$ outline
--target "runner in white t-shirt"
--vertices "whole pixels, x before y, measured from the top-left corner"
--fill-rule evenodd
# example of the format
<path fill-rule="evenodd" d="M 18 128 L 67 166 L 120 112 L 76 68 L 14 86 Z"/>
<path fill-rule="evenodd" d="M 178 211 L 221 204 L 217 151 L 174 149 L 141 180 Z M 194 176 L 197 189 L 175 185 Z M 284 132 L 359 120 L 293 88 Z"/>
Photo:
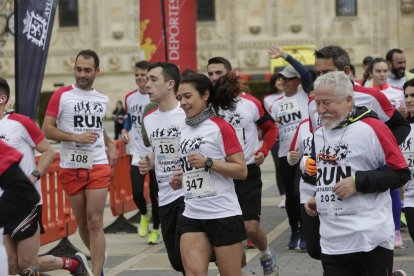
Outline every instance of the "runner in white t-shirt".
<path fill-rule="evenodd" d="M 369 275 L 391 275 L 393 259 L 394 226 L 392 220 L 391 199 L 389 193 L 389 188 L 397 188 L 405 184 L 410 179 L 410 173 L 396 141 L 384 123 L 377 119 L 376 114 L 365 107 L 354 106 L 353 85 L 348 76 L 343 72 L 330 72 L 318 78 L 315 82 L 315 99 L 322 124 L 314 134 L 315 151 L 317 160 L 316 194 L 304 205 L 309 215 L 319 215 L 322 254 L 321 258 L 325 275 L 358 275 L 363 271 L 367 271 Z"/>
<path fill-rule="evenodd" d="M 258 100 L 251 95 L 241 92 L 239 85 L 239 81 L 232 78 L 226 78 L 229 83 L 223 83 L 222 79 L 226 74 L 231 73 L 231 65 L 229 61 L 222 57 L 214 57 L 209 59 L 207 67 L 209 77 L 211 81 L 216 87 L 218 95 L 226 95 L 231 98 L 236 94 L 238 98 L 234 109 L 219 111 L 219 115 L 224 117 L 224 119 L 234 127 L 239 141 L 242 146 L 248 170 L 248 175 L 246 179 L 242 180 L 234 180 L 238 198 L 243 214 L 248 239 L 261 251 L 261 262 L 264 273 L 267 274 L 274 273 L 278 271 L 275 254 L 268 245 L 266 236 L 260 224 L 262 186 L 260 165 L 264 162 L 264 159 L 275 142 L 277 135 L 277 129 L 273 120 Z M 244 254 L 242 265 L 242 273 L 246 273 L 249 271 Z M 263 133 L 263 142 L 261 146 L 259 145 L 258 134 L 258 127 Z"/>
<path fill-rule="evenodd" d="M 47 138 L 61 142 L 59 175 L 63 189 L 69 197 L 72 209 L 75 216 L 82 240 L 91 253 L 93 276 L 100 276 L 103 269 L 105 250 L 105 238 L 103 230 L 103 212 L 110 183 L 111 169 L 110 165 L 115 165 L 117 158 L 117 153 L 115 145 L 104 129 L 103 124 L 109 100 L 107 96 L 92 87 L 95 78 L 99 73 L 99 58 L 93 50 L 84 50 L 79 52 L 75 60 L 74 73 L 76 83 L 57 90 L 50 99 L 43 126 L 43 130 Z M 92 275 L 92 270 L 87 272 Z"/>
<path fill-rule="evenodd" d="M 148 72 L 148 80 L 146 87 L 151 102 L 158 103 L 158 106 L 151 111 L 145 116 L 143 121 L 147 135 L 152 146 L 152 153 L 143 160 L 139 160 L 138 165 L 140 173 L 144 175 L 151 169 L 155 168 L 155 172 L 158 184 L 159 212 L 163 240 L 166 247 L 169 260 L 173 268 L 177 271 L 184 272 L 180 251 L 178 227 L 178 221 L 184 209 L 184 194 L 182 189 L 174 190 L 170 187 L 169 182 L 173 171 L 181 166 L 180 157 L 178 150 L 179 141 L 181 132 L 185 124 L 185 116 L 184 112 L 180 106 L 175 94 L 178 89 L 180 78 L 180 73 L 178 67 L 172 63 L 158 62 L 151 65 Z"/>
<path fill-rule="evenodd" d="M 376 91 L 371 88 L 367 88 L 355 83 L 353 89 L 355 105 L 360 106 L 364 106 L 370 109 L 376 113 L 381 121 L 385 122 L 393 134 L 399 144 L 402 143 L 410 131 L 410 127 L 409 124 L 401 114 L 391 105 L 386 96 Z M 349 75 L 350 71 L 350 59 L 348 54 L 344 49 L 339 46 L 330 45 L 315 51 L 315 73 L 320 76 L 333 71 L 342 71 Z M 318 115 L 314 98 L 311 98 L 308 105 L 311 131 L 313 132 L 321 125 L 319 115 Z M 315 223 L 312 228 L 319 228 L 319 224 Z M 317 235 L 312 240 L 318 240 Z"/>
<path fill-rule="evenodd" d="M 177 93 L 177 97 L 186 115 L 186 126 L 182 128 L 179 150 L 182 165 L 182 169 L 174 171 L 170 184 L 175 189 L 184 190 L 185 198 L 185 209 L 183 215 L 180 219 L 181 251 L 184 267 L 187 274 L 204 275 L 208 274 L 208 266 L 211 255 L 215 253 L 217 266 L 221 275 L 235 275 L 240 274 L 240 266 L 243 254 L 242 243 L 246 236 L 242 213 L 238 200 L 233 179 L 245 179 L 247 175 L 247 167 L 242 148 L 235 131 L 231 125 L 221 118 L 216 116 L 216 112 L 226 110 L 233 107 L 237 104 L 237 93 L 225 96 L 214 88 L 209 78 L 202 74 L 194 73 L 183 78 Z M 230 77 L 237 81 L 237 76 L 229 74 L 219 79 L 225 82 L 231 82 Z"/>
<path fill-rule="evenodd" d="M 291 250 L 295 249 L 306 250 L 306 245 L 303 233 L 302 225 L 302 221 L 300 213 L 300 200 L 298 190 L 299 181 L 296 181 L 297 169 L 297 165 L 291 166 L 287 161 L 287 156 L 289 149 L 297 128 L 302 120 L 308 117 L 308 111 L 307 104 L 309 99 L 307 93 L 299 86 L 301 82 L 301 75 L 290 65 L 282 70 L 279 74 L 281 76 L 285 94 L 274 102 L 271 107 L 271 114 L 275 121 L 279 122 L 279 138 L 280 144 L 278 153 L 281 170 L 282 179 L 285 186 L 286 194 L 286 211 L 288 215 L 291 232 L 290 239 L 286 247 Z"/>
<path fill-rule="evenodd" d="M 51 256 L 43 256 L 38 258 L 38 253 L 40 245 L 40 234 L 44 233 L 42 221 L 42 195 L 40 179 L 42 175 L 46 173 L 50 165 L 54 158 L 55 154 L 44 135 L 34 121 L 27 117 L 16 113 L 13 111 L 6 112 L 6 105 L 9 99 L 10 91 L 6 81 L 0 78 L 0 139 L 23 154 L 23 158 L 19 161 L 19 166 L 36 187 L 37 193 L 41 196 L 38 205 L 16 221 L 5 226 L 4 233 L 4 241 L 6 246 L 9 259 L 9 273 L 14 274 L 24 271 L 37 270 L 44 272 L 60 269 L 64 267 L 64 259 Z M 35 162 L 35 150 L 42 154 L 41 155 L 38 163 Z M 76 265 L 72 271 L 82 269 L 82 265 Z M 77 260 L 72 258 L 65 258 L 73 262 Z"/>
<path fill-rule="evenodd" d="M 150 102 L 149 97 L 146 91 L 145 86 L 148 80 L 147 75 L 150 63 L 144 60 L 136 63 L 134 70 L 135 81 L 138 88 L 128 93 L 125 97 L 125 106 L 127 111 L 127 115 L 122 132 L 121 139 L 130 145 L 129 152 L 132 155 L 130 167 L 130 173 L 132 189 L 132 193 L 134 201 L 141 214 L 138 235 L 142 237 L 147 236 L 149 227 L 150 220 L 152 214 L 153 227 L 148 240 L 148 244 L 157 244 L 159 240 L 159 225 L 158 202 L 158 187 L 154 170 L 149 170 L 149 177 L 150 181 L 149 185 L 151 201 L 151 215 L 147 213 L 148 209 L 146 200 L 144 196 L 144 187 L 145 175 L 140 175 L 138 165 L 139 158 L 148 155 L 152 152 L 152 148 L 145 146 L 142 135 L 142 126 L 145 108 Z"/>

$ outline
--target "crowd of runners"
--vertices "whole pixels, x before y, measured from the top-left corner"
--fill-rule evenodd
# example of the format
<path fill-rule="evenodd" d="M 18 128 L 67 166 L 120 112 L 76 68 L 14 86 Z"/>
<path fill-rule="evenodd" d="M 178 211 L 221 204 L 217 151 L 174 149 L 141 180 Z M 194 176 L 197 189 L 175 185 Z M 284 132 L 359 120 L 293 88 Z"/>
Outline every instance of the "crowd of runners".
<path fill-rule="evenodd" d="M 315 65 L 311 68 L 305 67 L 275 43 L 269 50 L 269 57 L 284 59 L 289 65 L 273 75 L 269 83 L 269 92 L 261 102 L 243 89 L 238 73 L 226 57 L 211 57 L 206 65 L 207 74 L 181 70 L 173 63 L 140 61 L 135 64 L 134 76 L 137 87 L 125 96 L 126 113 L 119 139 L 128 144 L 131 157 L 130 170 L 133 199 L 141 215 L 138 236 L 147 238 L 148 244 L 159 244 L 161 235 L 172 269 L 187 275 L 208 275 L 209 262 L 214 262 L 221 275 L 253 275 L 248 265 L 242 244 L 245 240 L 258 249 L 264 275 L 280 275 L 276 252 L 269 245 L 266 234 L 261 226 L 262 184 L 260 167 L 270 152 L 275 163 L 275 178 L 281 198 L 279 206 L 286 209 L 291 233 L 286 249 L 305 251 L 313 258 L 321 261 L 324 275 L 398 276 L 406 273 L 393 270 L 394 251 L 404 247 L 400 230 L 402 220 L 414 241 L 414 183 L 411 179 L 414 171 L 414 132 L 410 129 L 414 121 L 414 75 L 406 69 L 406 57 L 401 49 L 392 49 L 383 57 L 366 57 L 363 77 L 357 78 L 347 52 L 339 46 L 327 46 L 315 51 Z M 100 72 L 98 55 L 92 50 L 83 50 L 75 57 L 74 74 L 75 82 L 56 91 L 51 97 L 41 129 L 30 119 L 7 108 L 11 91 L 5 79 L 0 77 L 0 228 L 0 275 L 38 275 L 42 272 L 64 269 L 75 275 L 103 275 L 107 256 L 103 220 L 112 167 L 117 161 L 117 149 L 103 126 L 110 98 L 92 86 Z M 60 141 L 59 179 L 70 201 L 82 241 L 90 252 L 91 262 L 80 251 L 71 257 L 38 256 L 40 236 L 44 231 L 41 220 L 42 202 L 39 180 L 48 169 L 55 155 L 47 140 Z M 144 199 L 144 179 L 149 173 L 151 206 Z M 41 154 L 39 161 L 35 162 L 35 151 Z"/>

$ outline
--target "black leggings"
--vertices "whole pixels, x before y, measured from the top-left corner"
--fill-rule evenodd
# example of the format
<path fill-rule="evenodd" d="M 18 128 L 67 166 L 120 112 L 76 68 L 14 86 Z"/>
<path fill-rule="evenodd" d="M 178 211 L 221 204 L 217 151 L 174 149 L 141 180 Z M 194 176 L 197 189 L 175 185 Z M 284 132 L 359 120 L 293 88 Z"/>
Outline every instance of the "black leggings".
<path fill-rule="evenodd" d="M 144 185 L 145 175 L 140 174 L 138 166 L 130 165 L 130 173 L 132 189 L 133 199 L 138 208 L 143 215 L 147 215 L 147 203 L 144 196 Z M 153 229 L 159 229 L 160 219 L 159 220 L 158 201 L 158 185 L 156 180 L 155 171 L 151 169 L 149 173 L 150 175 L 150 186 L 149 184 L 150 192 L 150 196 L 152 205 L 152 209 Z"/>
<path fill-rule="evenodd" d="M 185 207 L 184 198 L 185 197 L 181 197 L 166 205 L 160 207 L 161 229 L 162 234 L 164 243 L 166 248 L 169 260 L 174 270 L 181 272 L 185 275 L 184 269 L 181 257 L 180 250 L 180 238 L 179 231 L 180 227 L 179 222 Z"/>
<path fill-rule="evenodd" d="M 300 211 L 299 181 L 300 174 L 297 165 L 290 166 L 287 161 L 287 157 L 279 157 L 282 180 L 285 187 L 286 197 L 286 209 L 290 226 L 293 233 L 299 231 L 299 223 L 301 226 L 302 222 Z"/>
<path fill-rule="evenodd" d="M 319 228 L 320 225 L 319 216 L 312 217 L 307 214 L 304 207 L 304 204 L 301 204 L 301 213 L 302 217 L 303 229 L 304 234 L 306 243 L 306 248 L 309 256 L 315 259 L 320 260 L 321 256 L 320 237 Z"/>
<path fill-rule="evenodd" d="M 405 215 L 410 236 L 414 243 L 414 207 L 405 207 L 404 210 Z"/>

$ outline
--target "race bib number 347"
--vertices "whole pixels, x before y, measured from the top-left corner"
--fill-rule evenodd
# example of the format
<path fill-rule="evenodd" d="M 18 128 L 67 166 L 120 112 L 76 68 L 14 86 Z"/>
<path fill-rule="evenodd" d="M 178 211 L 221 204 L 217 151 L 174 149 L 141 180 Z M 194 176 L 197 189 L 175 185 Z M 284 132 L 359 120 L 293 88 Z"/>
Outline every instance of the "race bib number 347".
<path fill-rule="evenodd" d="M 211 182 L 210 177 L 210 171 L 206 172 L 204 168 L 201 169 L 199 169 L 185 173 L 183 177 L 183 187 L 185 190 L 185 195 L 186 199 L 199 198 L 204 197 L 215 196 Z"/>

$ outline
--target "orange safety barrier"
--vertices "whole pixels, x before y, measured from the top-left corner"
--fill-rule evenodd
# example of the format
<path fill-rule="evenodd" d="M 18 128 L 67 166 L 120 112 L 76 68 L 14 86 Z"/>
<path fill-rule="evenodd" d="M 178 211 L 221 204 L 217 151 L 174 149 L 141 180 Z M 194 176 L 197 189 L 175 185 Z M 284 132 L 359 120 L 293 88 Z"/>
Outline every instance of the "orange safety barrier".
<path fill-rule="evenodd" d="M 126 154 L 126 147 L 124 142 L 117 140 L 113 142 L 116 144 L 118 152 L 118 161 L 116 165 L 113 170 L 110 189 L 110 205 L 113 216 L 117 216 L 133 210 L 137 208 L 133 200 L 132 194 L 132 190 L 130 176 L 130 168 L 131 156 Z"/>
<path fill-rule="evenodd" d="M 43 202 L 42 211 L 42 220 L 45 231 L 45 233 L 40 236 L 40 244 L 42 245 L 66 238 L 70 235 L 76 232 L 77 226 L 75 218 L 72 214 L 69 199 L 64 192 L 57 175 L 60 161 L 59 157 L 59 153 L 56 153 L 54 160 L 46 173 L 41 178 L 41 185 Z M 35 159 L 38 161 L 39 157 Z"/>
<path fill-rule="evenodd" d="M 137 228 L 131 224 L 124 218 L 123 214 L 130 211 L 137 209 L 132 194 L 132 189 L 130 175 L 130 169 L 131 155 L 126 155 L 126 146 L 124 142 L 116 139 L 114 142 L 117 148 L 118 154 L 118 161 L 113 170 L 110 189 L 110 207 L 113 215 L 118 217 L 112 224 L 105 228 L 105 233 L 113 233 L 120 232 L 135 233 L 137 232 Z M 147 202 L 150 202 L 149 189 L 149 176 L 147 173 L 144 183 L 144 195 Z"/>
<path fill-rule="evenodd" d="M 43 203 L 42 212 L 42 222 L 46 232 L 40 236 L 40 244 L 43 245 L 59 240 L 65 240 L 65 243 L 72 247 L 67 238 L 76 232 L 77 227 L 74 215 L 72 213 L 69 199 L 63 190 L 58 177 L 59 161 L 59 153 L 56 153 L 55 157 L 47 172 L 41 177 L 41 183 Z M 126 145 L 121 141 L 114 141 L 118 150 L 118 161 L 112 172 L 110 191 L 110 203 L 111 211 L 114 216 L 118 216 L 117 220 L 121 220 L 122 223 L 121 228 L 116 227 L 116 232 L 126 231 L 127 232 L 137 232 L 136 227 L 126 221 L 122 214 L 137 209 L 133 200 L 130 176 L 130 166 L 131 156 L 126 154 Z M 147 201 L 150 202 L 149 189 L 149 175 L 146 175 L 144 185 L 144 195 Z M 36 162 L 40 159 L 37 156 Z"/>

